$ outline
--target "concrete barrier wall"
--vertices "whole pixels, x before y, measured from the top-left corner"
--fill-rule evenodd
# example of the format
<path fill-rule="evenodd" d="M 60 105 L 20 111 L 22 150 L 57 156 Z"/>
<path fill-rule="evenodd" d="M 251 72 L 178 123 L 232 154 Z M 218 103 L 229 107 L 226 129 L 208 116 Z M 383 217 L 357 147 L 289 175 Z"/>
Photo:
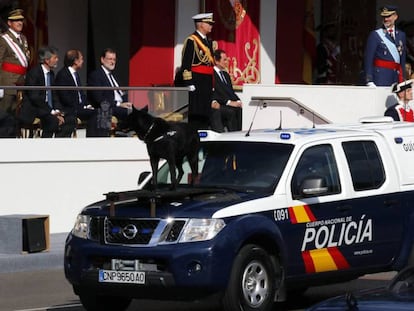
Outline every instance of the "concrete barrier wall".
<path fill-rule="evenodd" d="M 0 215 L 21 214 L 43 214 L 50 215 L 50 233 L 69 232 L 72 227 L 76 216 L 83 207 L 95 201 L 103 199 L 106 192 L 136 189 L 139 173 L 150 168 L 145 144 L 136 138 L 90 138 L 86 139 L 0 139 L 1 204 Z"/>

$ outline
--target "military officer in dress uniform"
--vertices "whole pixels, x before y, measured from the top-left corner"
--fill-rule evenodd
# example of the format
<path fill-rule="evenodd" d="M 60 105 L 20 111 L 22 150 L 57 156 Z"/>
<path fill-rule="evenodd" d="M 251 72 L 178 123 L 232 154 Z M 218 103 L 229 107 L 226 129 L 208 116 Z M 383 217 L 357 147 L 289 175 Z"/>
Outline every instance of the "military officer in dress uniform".
<path fill-rule="evenodd" d="M 209 121 L 211 113 L 211 100 L 213 85 L 213 69 L 214 63 L 213 56 L 212 41 L 206 37 L 211 32 L 214 22 L 212 13 L 202 13 L 192 17 L 196 28 L 195 32 L 186 38 L 183 46 L 182 55 L 182 63 L 181 68 L 184 84 L 190 88 L 189 99 L 189 106 L 188 117 L 189 123 L 193 125 L 196 129 L 207 129 L 209 126 Z"/>
<path fill-rule="evenodd" d="M 398 101 L 397 103 L 387 109 L 384 115 L 386 116 L 390 116 L 396 121 L 401 121 L 414 122 L 414 115 L 413 111 L 410 106 L 409 103 L 413 98 L 412 88 L 413 80 L 407 80 L 400 83 L 394 83 L 392 87 L 392 92 L 396 94 Z"/>
<path fill-rule="evenodd" d="M 404 73 L 406 58 L 406 36 L 404 32 L 395 27 L 395 23 L 398 18 L 397 11 L 397 7 L 393 6 L 385 6 L 380 9 L 380 14 L 383 19 L 383 26 L 371 32 L 368 37 L 365 53 L 364 66 L 367 86 L 390 86 L 396 82 L 402 82 L 404 79 Z"/>
<path fill-rule="evenodd" d="M 30 59 L 30 53 L 27 39 L 22 33 L 24 18 L 22 9 L 16 9 L 9 12 L 7 21 L 8 29 L 7 31 L 0 35 L 0 85 L 6 86 L 23 85 L 25 76 Z M 16 114 L 17 102 L 17 91 L 12 89 L 5 89 L 3 97 L 0 101 L 0 110 L 7 113 L 14 118 Z"/>

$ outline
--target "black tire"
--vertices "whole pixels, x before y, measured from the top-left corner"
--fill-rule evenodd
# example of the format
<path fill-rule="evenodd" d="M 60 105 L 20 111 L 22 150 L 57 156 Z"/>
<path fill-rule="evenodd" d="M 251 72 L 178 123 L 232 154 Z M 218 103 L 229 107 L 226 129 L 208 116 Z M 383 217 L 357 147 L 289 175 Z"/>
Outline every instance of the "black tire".
<path fill-rule="evenodd" d="M 127 297 L 98 296 L 91 291 L 82 291 L 79 295 L 80 300 L 84 308 L 88 311 L 125 311 L 131 303 L 132 299 Z"/>
<path fill-rule="evenodd" d="M 250 244 L 243 247 L 235 258 L 229 282 L 224 294 L 222 301 L 222 306 L 225 311 L 265 311 L 272 310 L 274 303 L 275 290 L 277 285 L 281 286 L 281 275 L 279 272 L 280 268 L 278 263 L 272 260 L 271 256 L 262 248 L 256 245 Z"/>

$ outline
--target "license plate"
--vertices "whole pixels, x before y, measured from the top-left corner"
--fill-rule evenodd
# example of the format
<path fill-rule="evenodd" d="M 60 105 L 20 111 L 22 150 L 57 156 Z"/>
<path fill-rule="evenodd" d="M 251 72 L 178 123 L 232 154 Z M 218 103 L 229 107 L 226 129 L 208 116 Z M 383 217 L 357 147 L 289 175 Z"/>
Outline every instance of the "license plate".
<path fill-rule="evenodd" d="M 99 282 L 108 283 L 115 283 L 138 284 L 145 284 L 145 272 L 139 271 L 127 271 L 105 270 L 99 270 Z"/>

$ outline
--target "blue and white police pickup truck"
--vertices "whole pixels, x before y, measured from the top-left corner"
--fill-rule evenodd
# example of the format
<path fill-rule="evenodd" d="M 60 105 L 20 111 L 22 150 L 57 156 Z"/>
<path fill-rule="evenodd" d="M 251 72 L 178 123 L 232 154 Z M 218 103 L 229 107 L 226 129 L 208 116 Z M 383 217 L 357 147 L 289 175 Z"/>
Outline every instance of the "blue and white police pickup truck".
<path fill-rule="evenodd" d="M 303 290 L 310 286 L 353 279 L 364 274 L 401 269 L 413 263 L 414 213 L 414 124 L 383 121 L 374 123 L 362 123 L 346 126 L 325 125 L 307 129 L 270 129 L 226 133 L 200 132 L 201 142 L 199 153 L 199 177 L 193 187 L 188 184 L 190 169 L 186 166 L 186 174 L 175 192 L 169 190 L 169 174 L 167 165 L 160 166 L 158 177 L 158 190 L 151 190 L 150 176 L 143 175 L 137 190 L 107 193 L 105 199 L 85 207 L 78 216 L 66 242 L 64 261 L 65 276 L 87 310 L 125 310 L 133 298 L 188 300 L 212 296 L 220 300 L 223 310 L 273 310 L 290 290 Z"/>

